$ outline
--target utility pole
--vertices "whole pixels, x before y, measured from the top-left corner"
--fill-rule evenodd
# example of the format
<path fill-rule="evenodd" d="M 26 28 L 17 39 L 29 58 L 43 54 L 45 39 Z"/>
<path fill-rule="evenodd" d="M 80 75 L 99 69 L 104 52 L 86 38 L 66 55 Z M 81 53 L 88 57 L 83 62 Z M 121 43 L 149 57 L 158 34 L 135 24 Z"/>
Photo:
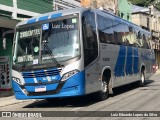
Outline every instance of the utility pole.
<path fill-rule="evenodd" d="M 57 11 L 58 10 L 58 6 L 56 4 L 56 0 L 53 0 L 53 11 Z"/>
<path fill-rule="evenodd" d="M 118 0 L 114 0 L 115 8 L 115 15 L 119 16 L 118 15 Z"/>
<path fill-rule="evenodd" d="M 17 19 L 17 0 L 12 0 L 13 4 L 13 10 L 12 17 L 13 19 Z"/>

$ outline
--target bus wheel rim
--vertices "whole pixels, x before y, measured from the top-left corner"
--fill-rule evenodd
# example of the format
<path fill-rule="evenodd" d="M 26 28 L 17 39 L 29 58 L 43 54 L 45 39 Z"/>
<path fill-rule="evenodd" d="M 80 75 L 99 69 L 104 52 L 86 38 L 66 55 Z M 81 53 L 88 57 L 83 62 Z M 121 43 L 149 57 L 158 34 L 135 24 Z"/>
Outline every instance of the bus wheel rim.
<path fill-rule="evenodd" d="M 142 72 L 141 80 L 143 84 L 144 81 L 144 74 Z"/>
<path fill-rule="evenodd" d="M 102 90 L 105 94 L 107 91 L 108 85 L 107 84 L 104 80 L 102 83 Z"/>

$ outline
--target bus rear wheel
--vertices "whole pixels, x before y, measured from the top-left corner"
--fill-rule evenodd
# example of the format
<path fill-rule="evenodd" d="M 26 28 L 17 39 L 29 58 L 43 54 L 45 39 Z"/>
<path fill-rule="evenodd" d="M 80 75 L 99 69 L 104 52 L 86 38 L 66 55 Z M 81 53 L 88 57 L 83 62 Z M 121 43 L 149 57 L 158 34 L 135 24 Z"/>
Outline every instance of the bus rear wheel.
<path fill-rule="evenodd" d="M 141 73 L 140 81 L 140 85 L 141 87 L 145 86 L 145 74 L 143 70 Z"/>
<path fill-rule="evenodd" d="M 98 94 L 98 99 L 102 101 L 107 99 L 109 96 L 109 80 L 108 82 L 104 76 L 101 84 L 102 89 Z"/>

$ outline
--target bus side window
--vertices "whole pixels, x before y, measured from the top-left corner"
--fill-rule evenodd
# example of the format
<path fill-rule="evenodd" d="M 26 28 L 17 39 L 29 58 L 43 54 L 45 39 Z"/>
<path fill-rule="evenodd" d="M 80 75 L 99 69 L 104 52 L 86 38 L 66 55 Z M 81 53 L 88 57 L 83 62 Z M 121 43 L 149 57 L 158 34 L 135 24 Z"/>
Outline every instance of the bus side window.
<path fill-rule="evenodd" d="M 147 44 L 147 39 L 145 33 L 143 35 L 143 48 L 149 49 L 148 42 Z"/>
<path fill-rule="evenodd" d="M 135 29 L 136 39 L 137 42 L 139 47 L 142 48 L 143 46 L 142 39 L 142 35 L 140 30 L 139 29 Z"/>
<path fill-rule="evenodd" d="M 133 47 L 139 47 L 139 43 L 137 39 L 136 30 L 136 28 L 132 27 L 132 34 L 131 38 L 132 40 L 130 41 L 133 41 Z"/>
<path fill-rule="evenodd" d="M 121 22 L 117 21 L 114 21 L 112 22 L 113 24 L 114 38 L 117 44 L 122 45 L 123 44 L 122 37 L 124 33 L 124 31 L 123 24 Z"/>
<path fill-rule="evenodd" d="M 138 41 L 137 41 L 136 37 L 135 28 L 130 26 L 129 26 L 130 40 L 130 42 L 131 46 L 135 47 L 139 47 Z"/>
<path fill-rule="evenodd" d="M 99 36 L 100 42 L 105 43 L 115 44 L 114 35 L 113 37 L 114 33 L 113 35 L 112 22 L 112 20 L 108 18 L 106 18 L 102 16 L 98 15 L 97 20 L 98 18 L 98 26 Z"/>
<path fill-rule="evenodd" d="M 93 12 L 87 11 L 83 13 L 82 18 L 82 32 L 83 36 L 84 50 L 84 56 L 85 66 L 89 65 L 92 62 L 98 57 L 98 46 L 97 37 L 96 30 L 95 15 Z"/>
<path fill-rule="evenodd" d="M 148 33 L 146 36 L 146 38 L 147 42 L 146 40 L 148 47 L 148 49 L 151 49 L 150 40 L 151 42 L 151 37 Z"/>
<path fill-rule="evenodd" d="M 130 45 L 130 36 L 129 29 L 128 25 L 124 24 L 123 25 L 124 32 L 122 37 L 122 41 L 124 45 Z"/>

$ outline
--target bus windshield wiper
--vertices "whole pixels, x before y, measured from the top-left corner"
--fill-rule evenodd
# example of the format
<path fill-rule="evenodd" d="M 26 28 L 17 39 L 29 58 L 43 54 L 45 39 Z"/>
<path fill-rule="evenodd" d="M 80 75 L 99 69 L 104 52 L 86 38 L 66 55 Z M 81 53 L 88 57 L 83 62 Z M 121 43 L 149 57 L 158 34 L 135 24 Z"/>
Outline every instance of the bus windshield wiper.
<path fill-rule="evenodd" d="M 54 57 L 52 52 L 46 43 L 44 43 L 44 50 L 47 50 L 47 53 L 52 60 L 56 65 L 58 67 L 60 67 L 60 65 Z M 46 52 L 45 51 L 45 53 L 46 53 Z"/>
<path fill-rule="evenodd" d="M 22 64 L 22 69 L 25 69 L 26 67 L 27 61 L 28 63 L 27 59 L 27 55 L 19 45 L 20 53 L 21 51 L 22 55 L 24 55 L 24 60 Z"/>

